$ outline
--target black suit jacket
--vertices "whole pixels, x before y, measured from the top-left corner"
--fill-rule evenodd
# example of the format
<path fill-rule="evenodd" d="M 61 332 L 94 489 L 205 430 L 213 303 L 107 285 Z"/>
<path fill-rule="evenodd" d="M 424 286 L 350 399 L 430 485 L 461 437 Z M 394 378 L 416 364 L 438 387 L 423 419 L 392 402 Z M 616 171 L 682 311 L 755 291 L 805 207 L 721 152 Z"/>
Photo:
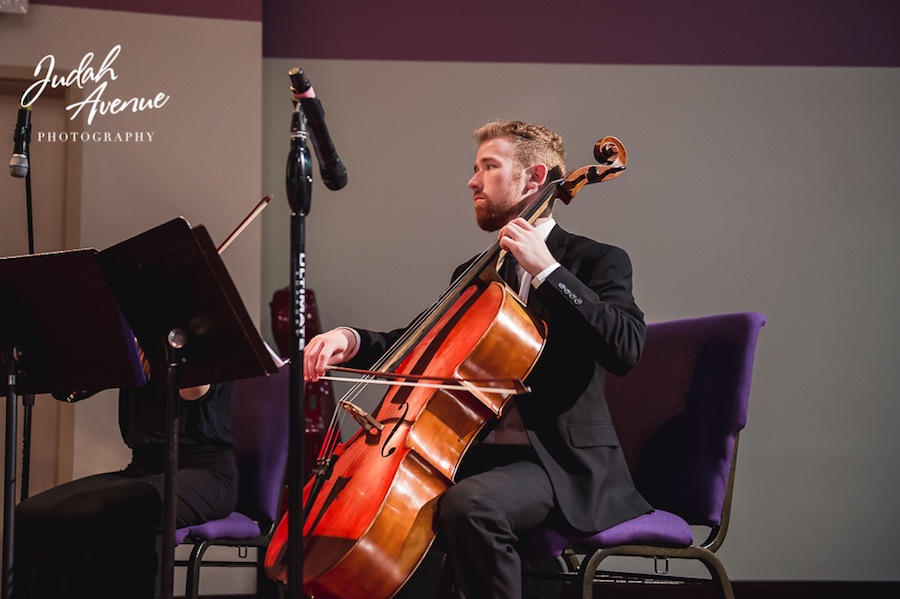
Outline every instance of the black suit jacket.
<path fill-rule="evenodd" d="M 605 371 L 623 376 L 637 361 L 643 348 L 645 329 L 643 314 L 633 300 L 631 261 L 622 249 L 568 233 L 556 225 L 548 236 L 547 246 L 561 265 L 536 289 L 531 290 L 527 304 L 530 311 L 547 323 L 549 332 L 544 350 L 526 382 L 532 389 L 531 393 L 516 398 L 527 434 L 550 478 L 561 510 L 569 524 L 582 531 L 600 531 L 653 509 L 635 489 L 621 451 L 604 395 Z M 373 363 L 401 333 L 402 329 L 384 333 L 360 329 L 361 347 L 351 363 L 362 366 Z M 454 273 L 454 277 L 464 269 L 464 264 Z"/>

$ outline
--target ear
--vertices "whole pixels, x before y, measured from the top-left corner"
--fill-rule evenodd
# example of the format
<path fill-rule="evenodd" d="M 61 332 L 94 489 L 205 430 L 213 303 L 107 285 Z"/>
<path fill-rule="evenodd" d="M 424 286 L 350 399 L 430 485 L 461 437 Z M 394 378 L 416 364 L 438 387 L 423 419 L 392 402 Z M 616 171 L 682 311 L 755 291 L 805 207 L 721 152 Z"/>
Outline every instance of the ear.
<path fill-rule="evenodd" d="M 549 170 L 545 164 L 539 163 L 531 166 L 526 169 L 526 186 L 530 189 L 536 190 L 542 187 L 546 183 Z"/>

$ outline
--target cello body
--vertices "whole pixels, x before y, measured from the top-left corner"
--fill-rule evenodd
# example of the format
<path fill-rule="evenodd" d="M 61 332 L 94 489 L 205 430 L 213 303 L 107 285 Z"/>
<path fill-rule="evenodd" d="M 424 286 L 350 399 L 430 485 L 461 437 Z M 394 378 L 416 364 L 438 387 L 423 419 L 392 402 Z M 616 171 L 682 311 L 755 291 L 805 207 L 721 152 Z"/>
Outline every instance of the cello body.
<path fill-rule="evenodd" d="M 376 599 L 392 597 L 417 568 L 435 538 L 432 520 L 437 499 L 452 483 L 459 461 L 485 423 L 501 414 L 511 394 L 505 392 L 392 386 L 373 415 L 383 425 L 383 429 L 362 429 L 338 448 L 325 485 L 310 498 L 315 479 L 304 487 L 303 591 L 314 598 Z M 403 361 L 397 371 L 470 380 L 526 377 L 544 348 L 545 326 L 526 312 L 521 302 L 499 281 L 471 284 Z M 276 580 L 286 581 L 287 514 L 276 530 L 264 560 L 268 575 Z"/>

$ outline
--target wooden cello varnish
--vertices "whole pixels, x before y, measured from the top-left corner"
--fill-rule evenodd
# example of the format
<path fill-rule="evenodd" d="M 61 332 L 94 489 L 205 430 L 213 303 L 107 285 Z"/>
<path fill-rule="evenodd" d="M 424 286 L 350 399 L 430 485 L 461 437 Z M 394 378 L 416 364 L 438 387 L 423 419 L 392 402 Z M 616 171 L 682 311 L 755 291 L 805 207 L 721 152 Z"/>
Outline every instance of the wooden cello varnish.
<path fill-rule="evenodd" d="M 386 598 L 395 594 L 423 559 L 435 536 L 432 527 L 435 500 L 450 486 L 463 453 L 487 421 L 498 416 L 509 399 L 509 393 L 404 387 L 391 388 L 374 416 L 385 428 L 374 434 L 361 430 L 337 450 L 334 468 L 329 478 L 332 484 L 320 492 L 305 516 L 303 551 L 304 592 L 318 598 Z M 534 320 L 500 282 L 482 283 L 466 290 L 397 370 L 464 379 L 526 378 L 543 348 L 543 325 Z M 265 562 L 269 575 L 281 580 L 286 574 L 281 557 L 270 548 Z"/>

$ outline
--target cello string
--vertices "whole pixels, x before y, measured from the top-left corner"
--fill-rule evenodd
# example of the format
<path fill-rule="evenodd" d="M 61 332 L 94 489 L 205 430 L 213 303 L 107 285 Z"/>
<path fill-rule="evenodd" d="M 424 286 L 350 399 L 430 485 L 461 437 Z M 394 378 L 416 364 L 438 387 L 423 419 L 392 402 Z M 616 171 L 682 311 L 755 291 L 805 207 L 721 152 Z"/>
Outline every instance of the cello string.
<path fill-rule="evenodd" d="M 414 387 L 434 389 L 452 390 L 475 391 L 490 393 L 504 393 L 515 394 L 515 390 L 509 389 L 471 385 L 438 383 L 434 383 L 421 381 L 389 381 L 373 378 L 366 383 L 389 386 L 406 387 Z M 351 377 L 344 377 L 327 375 L 319 378 L 327 380 L 339 382 L 355 382 L 359 380 Z"/>
<path fill-rule="evenodd" d="M 382 372 L 335 365 L 327 366 L 326 370 L 330 372 L 338 372 L 359 375 L 370 375 L 379 379 L 418 380 L 425 380 L 442 382 L 453 385 L 458 385 L 462 383 L 480 383 L 497 384 L 504 383 L 512 386 L 515 388 L 521 388 L 520 380 L 512 378 L 470 378 L 462 379 L 434 375 L 390 372 Z"/>

